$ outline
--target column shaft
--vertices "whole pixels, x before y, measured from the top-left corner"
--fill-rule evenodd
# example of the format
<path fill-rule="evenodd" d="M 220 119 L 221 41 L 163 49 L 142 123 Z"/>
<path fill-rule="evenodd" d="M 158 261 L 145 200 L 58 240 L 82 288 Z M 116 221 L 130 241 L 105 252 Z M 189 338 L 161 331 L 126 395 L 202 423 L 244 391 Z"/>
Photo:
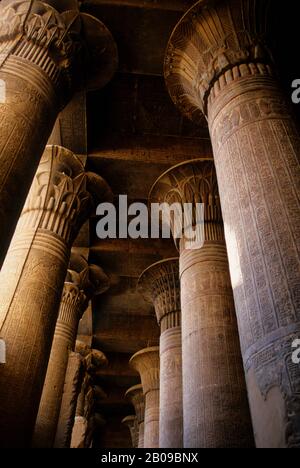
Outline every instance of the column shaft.
<path fill-rule="evenodd" d="M 138 444 L 138 448 L 144 448 L 145 444 L 144 439 L 144 422 L 143 420 L 140 424 L 139 422 L 139 433 Z"/>
<path fill-rule="evenodd" d="M 149 391 L 145 396 L 145 409 L 144 432 L 144 448 L 148 448 L 151 449 L 155 448 L 159 448 L 159 388 Z"/>
<path fill-rule="evenodd" d="M 159 444 L 160 448 L 181 448 L 183 445 L 183 412 L 182 389 L 182 356 L 181 333 L 181 310 L 180 295 L 179 262 L 178 258 L 173 259 L 169 259 L 156 263 L 143 272 L 139 280 L 138 289 L 145 299 L 153 303 L 161 332 L 160 341 L 160 386 L 159 427 L 160 427 Z"/>
<path fill-rule="evenodd" d="M 108 362 L 106 356 L 98 350 L 90 349 L 85 345 L 82 349 L 82 344 L 77 342 L 83 354 L 87 352 L 89 353 L 85 355 L 85 375 L 82 383 L 81 390 L 78 396 L 75 417 L 72 430 L 71 439 L 71 448 L 91 448 L 94 433 L 96 426 L 95 421 L 97 392 L 97 388 L 95 382 L 94 374 L 100 366 L 107 365 Z M 55 448 L 60 448 L 56 443 L 55 441 Z"/>
<path fill-rule="evenodd" d="M 127 391 L 125 396 L 130 399 L 134 407 L 137 419 L 138 427 L 138 448 L 144 448 L 144 429 L 145 407 L 145 398 L 143 392 L 143 388 L 141 384 L 136 386 L 132 387 Z"/>
<path fill-rule="evenodd" d="M 138 448 L 139 440 L 139 428 L 136 416 L 128 416 L 122 420 L 122 424 L 126 425 L 128 428 L 130 432 L 132 443 L 132 448 Z"/>
<path fill-rule="evenodd" d="M 190 218 L 190 222 L 199 232 L 199 239 L 191 245 L 187 232 L 190 236 L 190 231 L 184 231 L 178 244 L 180 251 L 180 264 L 182 328 L 183 409 L 184 448 L 247 448 L 253 446 L 253 439 L 246 388 L 239 341 L 233 294 L 230 278 L 215 168 L 212 159 L 185 162 L 169 170 L 159 178 L 152 189 L 150 196 L 151 201 L 179 203 L 184 211 L 185 204 L 189 203 L 193 208 L 193 214 Z M 197 219 L 198 203 L 203 205 L 203 219 Z"/>
<path fill-rule="evenodd" d="M 75 415 L 78 395 L 80 391 L 84 372 L 82 358 L 78 353 L 71 352 L 69 355 L 68 364 L 65 376 L 64 389 L 61 401 L 60 410 L 55 437 L 54 448 L 70 448 L 71 438 Z"/>
<path fill-rule="evenodd" d="M 221 91 L 220 96 L 209 106 L 209 117 L 225 225 L 225 229 L 244 360 L 247 376 L 248 389 L 257 447 L 272 447 L 299 446 L 300 401 L 297 395 L 300 389 L 299 371 L 291 359 L 293 340 L 300 336 L 300 297 L 299 293 L 300 275 L 300 204 L 299 200 L 300 176 L 300 135 L 294 124 L 283 97 L 274 80 L 264 74 L 241 78 L 235 83 Z M 227 118 L 231 124 L 227 127 Z"/>
<path fill-rule="evenodd" d="M 0 382 L 0 401 L 1 411 L 0 434 L 0 445 L 4 447 L 22 446 L 30 444 L 32 432 L 41 395 L 51 347 L 64 279 L 68 263 L 68 247 L 63 241 L 47 232 L 34 233 L 34 237 L 27 232 L 27 237 L 21 233 L 15 237 L 1 272 L 4 281 L 12 278 L 11 272 L 15 269 L 15 262 L 21 257 L 27 256 L 20 277 L 16 278 L 14 295 L 6 294 L 2 295 L 1 319 L 4 314 L 1 335 L 5 341 L 7 348 L 7 364 L 1 369 Z M 10 292 L 10 284 L 6 292 Z"/>
<path fill-rule="evenodd" d="M 182 252 L 180 260 L 182 308 L 183 392 L 184 432 L 184 448 L 205 447 L 203 448 L 235 448 L 251 446 L 251 431 L 248 402 L 246 396 L 245 380 L 243 371 L 234 304 L 225 243 L 217 242 L 207 242 L 202 249 Z"/>
<path fill-rule="evenodd" d="M 198 121 L 202 112 L 207 115 L 214 152 L 225 228 L 228 253 L 251 409 L 257 446 L 263 448 L 300 447 L 300 383 L 298 366 L 292 362 L 292 342 L 300 335 L 300 257 L 300 203 L 299 199 L 300 177 L 300 131 L 292 115 L 290 105 L 283 95 L 274 70 L 274 60 L 269 48 L 270 38 L 283 32 L 270 30 L 273 17 L 280 15 L 281 3 L 258 0 L 254 9 L 252 0 L 210 0 L 197 3 L 178 24 L 169 43 L 165 68 L 167 84 L 174 100 L 186 114 Z"/>
<path fill-rule="evenodd" d="M 65 278 L 70 256 L 70 248 L 82 224 L 93 209 L 94 198 L 108 188 L 98 176 L 85 174 L 82 165 L 74 155 L 65 149 L 57 147 L 47 147 L 38 170 L 0 275 L 0 330 L 7 347 L 7 362 L 0 375 L 0 405 L 2 409 L 0 425 L 0 444 L 5 447 L 24 446 L 30 444 L 47 368 Z"/>
<path fill-rule="evenodd" d="M 0 69 L 0 78 L 5 84 L 6 92 L 5 103 L 0 104 L 0 125 L 1 129 L 0 140 L 0 217 L 2 226 L 0 240 L 0 264 L 2 264 L 21 211 L 43 151 L 46 145 L 59 111 L 59 104 L 50 78 L 29 62 L 10 57 Z"/>
<path fill-rule="evenodd" d="M 58 318 L 54 335 L 48 367 L 35 428 L 34 447 L 47 448 L 51 448 L 53 445 L 59 414 L 69 356 L 69 352 L 74 349 L 79 318 L 82 311 L 74 310 L 81 307 L 81 291 L 77 290 L 74 292 L 78 298 L 70 304 L 68 297 L 69 291 L 65 289 L 63 294 Z"/>
<path fill-rule="evenodd" d="M 160 341 L 160 432 L 160 448 L 179 448 L 183 447 L 183 406 L 182 383 L 182 354 L 181 327 L 175 327 L 166 330 L 161 334 Z"/>
<path fill-rule="evenodd" d="M 34 442 L 34 447 L 49 448 L 53 446 L 60 410 L 64 386 L 70 351 L 74 351 L 79 322 L 88 305 L 88 303 L 92 296 L 108 289 L 108 279 L 102 269 L 93 265 L 89 266 L 86 260 L 82 257 L 73 253 L 71 257 L 68 273 L 66 278 L 61 301 L 58 319 L 56 325 L 50 357 L 35 429 Z"/>
<path fill-rule="evenodd" d="M 142 384 L 145 397 L 145 408 L 144 431 L 144 448 L 159 448 L 159 380 L 160 376 L 159 353 L 159 347 L 154 347 L 145 349 L 137 353 L 131 358 L 130 363 L 134 369 L 138 371 L 141 377 Z"/>

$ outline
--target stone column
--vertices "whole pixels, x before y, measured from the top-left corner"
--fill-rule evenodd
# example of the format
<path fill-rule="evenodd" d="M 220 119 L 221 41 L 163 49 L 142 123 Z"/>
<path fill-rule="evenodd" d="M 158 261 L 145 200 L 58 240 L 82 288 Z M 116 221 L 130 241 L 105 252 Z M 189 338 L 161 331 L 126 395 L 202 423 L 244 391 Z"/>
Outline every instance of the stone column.
<path fill-rule="evenodd" d="M 182 358 L 181 325 L 180 283 L 179 272 L 179 258 L 162 261 L 153 265 L 142 274 L 137 287 L 147 300 L 153 302 L 161 332 L 160 341 L 160 420 L 159 425 L 160 431 L 159 444 L 160 448 L 183 448 L 183 412 L 182 389 Z"/>
<path fill-rule="evenodd" d="M 204 226 L 198 243 L 191 247 L 186 236 L 179 240 L 181 293 L 182 327 L 183 391 L 184 448 L 233 448 L 253 446 L 253 440 L 240 347 L 224 234 L 214 164 L 212 160 L 200 160 L 187 162 L 170 169 L 155 184 L 150 195 L 150 201 L 166 202 L 170 205 L 177 203 L 184 207 L 184 203 L 190 203 L 194 209 L 193 219 L 196 224 L 196 203 L 202 203 L 204 207 Z M 199 224 L 194 226 L 201 227 L 201 219 L 197 219 Z"/>
<path fill-rule="evenodd" d="M 71 437 L 76 410 L 78 396 L 80 392 L 85 370 L 84 362 L 82 356 L 76 352 L 70 352 L 68 362 L 65 378 L 63 393 L 61 401 L 60 410 L 56 431 L 55 440 L 55 444 L 56 448 L 70 448 Z"/>
<path fill-rule="evenodd" d="M 273 62 L 268 46 L 269 32 L 267 28 L 271 25 L 273 12 L 280 16 L 281 3 L 260 0 L 254 4 L 251 0 L 216 0 L 197 3 L 180 22 L 173 34 L 168 48 L 165 71 L 170 93 L 186 114 L 198 120 L 203 112 L 207 116 L 214 150 L 236 306 L 251 408 L 257 446 L 263 448 L 300 447 L 300 369 L 292 363 L 292 342 L 300 333 L 300 270 L 299 251 L 300 229 L 299 201 L 300 173 L 299 163 L 300 147 L 299 129 L 294 122 L 290 107 L 277 80 Z"/>
<path fill-rule="evenodd" d="M 131 366 L 140 374 L 143 388 L 143 392 L 145 396 L 145 408 L 144 431 L 144 448 L 159 448 L 159 384 L 160 372 L 159 347 L 151 347 L 140 351 L 133 356 L 130 361 Z"/>
<path fill-rule="evenodd" d="M 94 416 L 95 410 L 96 390 L 94 380 L 94 373 L 100 366 L 107 365 L 108 362 L 106 356 L 100 351 L 93 349 L 87 351 L 88 353 L 85 358 L 85 373 L 79 396 L 78 396 L 75 419 L 72 431 L 71 442 L 71 448 L 90 448 L 92 442 L 94 427 Z M 64 448 L 59 445 L 59 440 L 56 439 L 54 447 L 57 448 Z"/>
<path fill-rule="evenodd" d="M 97 295 L 105 291 L 109 288 L 109 280 L 101 268 L 95 265 L 89 265 L 87 261 L 82 257 L 74 253 L 71 257 L 68 273 L 66 278 L 57 322 L 44 386 L 37 419 L 35 429 L 34 441 L 33 446 L 37 448 L 50 448 L 53 446 L 60 410 L 67 366 L 68 364 L 69 352 L 74 350 L 79 322 L 88 305 L 93 296 Z"/>
<path fill-rule="evenodd" d="M 73 0 L 62 2 L 45 1 L 14 1 L 2 0 L 0 4 L 0 84 L 2 84 L 4 98 L 0 103 L 0 214 L 1 224 L 0 249 L 0 266 L 4 258 L 36 170 L 58 114 L 71 97 L 76 86 L 87 84 L 84 69 L 90 77 L 93 87 L 97 83 L 101 85 L 110 79 L 115 69 L 117 53 L 115 45 L 109 32 L 101 22 L 91 16 L 78 12 L 78 3 Z"/>
<path fill-rule="evenodd" d="M 145 398 L 142 385 L 138 385 L 130 388 L 126 393 L 126 397 L 128 397 L 134 406 L 137 419 L 138 427 L 138 441 L 137 448 L 144 448 L 144 430 L 145 408 Z"/>
<path fill-rule="evenodd" d="M 138 449 L 139 441 L 139 427 L 136 416 L 132 415 L 133 416 L 128 416 L 122 420 L 122 424 L 126 425 L 129 429 L 132 441 L 132 447 L 136 449 L 137 447 Z"/>
<path fill-rule="evenodd" d="M 0 446 L 21 446 L 30 444 L 47 368 L 64 283 L 70 256 L 71 246 L 81 226 L 94 210 L 99 201 L 111 198 L 110 189 L 101 177 L 91 173 L 85 173 L 82 165 L 75 155 L 62 147 L 47 147 L 33 183 L 0 275 L 0 334 L 7 345 L 7 363 L 0 374 L 0 404 L 1 410 L 0 433 Z"/>

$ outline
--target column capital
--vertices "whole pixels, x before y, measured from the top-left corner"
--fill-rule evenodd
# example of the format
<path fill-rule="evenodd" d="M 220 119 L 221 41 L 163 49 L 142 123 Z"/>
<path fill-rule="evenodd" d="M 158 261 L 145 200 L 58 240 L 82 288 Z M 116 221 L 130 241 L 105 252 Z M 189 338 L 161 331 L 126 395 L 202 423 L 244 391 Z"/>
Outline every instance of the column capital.
<path fill-rule="evenodd" d="M 179 260 L 180 258 L 172 258 L 155 263 L 143 272 L 138 281 L 138 290 L 148 302 L 154 303 L 158 323 L 161 327 L 162 332 L 167 329 L 180 326 L 180 313 L 181 309 L 180 296 Z"/>
<path fill-rule="evenodd" d="M 99 202 L 112 200 L 112 193 L 107 183 L 99 176 L 93 173 L 85 172 L 80 160 L 69 150 L 58 146 L 47 146 L 44 153 L 20 218 L 18 227 L 21 231 L 27 229 L 37 229 L 50 232 L 68 244 L 72 244 L 80 228 Z"/>
<path fill-rule="evenodd" d="M 151 347 L 142 350 L 135 354 L 130 360 L 130 364 L 140 375 L 142 383 L 144 395 L 146 395 L 150 392 L 154 390 L 159 390 L 160 370 L 160 364 L 159 347 Z"/>
<path fill-rule="evenodd" d="M 77 339 L 76 344 L 76 352 L 82 356 L 85 367 L 87 373 L 92 374 L 100 367 L 108 365 L 108 360 L 104 353 L 100 350 L 92 349 L 85 343 Z"/>
<path fill-rule="evenodd" d="M 144 422 L 145 412 L 145 398 L 142 385 L 141 384 L 132 387 L 126 392 L 125 396 L 130 400 L 134 407 L 138 423 L 140 424 Z"/>
<path fill-rule="evenodd" d="M 83 313 L 84 313 L 89 301 L 95 296 L 103 293 L 109 289 L 110 283 L 109 279 L 101 267 L 89 263 L 85 258 L 78 254 L 72 252 L 68 270 L 67 273 L 62 297 L 62 301 L 65 301 L 78 304 L 80 312 L 80 316 L 78 320 L 81 318 Z"/>
<path fill-rule="evenodd" d="M 109 279 L 100 266 L 90 265 L 85 258 L 78 254 L 72 252 L 70 261 L 64 285 L 58 322 L 70 323 L 74 323 L 74 330 L 78 328 L 78 323 L 86 309 L 88 305 L 88 303 L 93 297 L 102 293 L 109 289 L 110 284 Z"/>
<path fill-rule="evenodd" d="M 269 0 L 260 0 L 253 6 L 253 0 L 200 0 L 185 14 L 172 33 L 167 49 L 165 61 L 165 76 L 168 89 L 174 102 L 188 117 L 199 121 L 207 111 L 208 98 L 216 83 L 216 93 L 220 87 L 247 76 L 255 74 L 273 74 L 272 67 L 273 61 L 271 52 L 267 44 L 270 33 L 271 4 L 277 3 Z"/>
<path fill-rule="evenodd" d="M 184 214 L 184 204 L 191 204 L 193 208 L 193 218 L 191 221 L 193 227 L 197 227 L 196 204 L 201 203 L 204 205 L 204 239 L 206 241 L 220 241 L 224 242 L 224 234 L 222 217 L 216 172 L 213 159 L 198 159 L 185 162 L 172 167 L 158 178 L 151 189 L 149 196 L 149 203 L 165 203 L 170 207 L 175 204 L 180 204 Z M 178 229 L 182 229 L 182 225 L 178 227 L 174 222 L 174 218 L 170 218 L 172 233 L 179 248 L 178 235 L 181 234 Z M 185 244 L 185 239 L 182 239 L 180 247 L 183 248 Z"/>
<path fill-rule="evenodd" d="M 116 45 L 110 33 L 103 23 L 92 16 L 79 11 L 78 2 L 71 0 L 65 2 L 53 1 L 37 1 L 32 2 L 27 0 L 19 1 L 3 0 L 0 6 L 0 64 L 5 62 L 9 56 L 12 60 L 10 66 L 15 69 L 15 60 L 22 61 L 33 66 L 43 72 L 50 80 L 58 93 L 62 106 L 65 105 L 73 91 L 79 86 L 90 83 L 92 87 L 100 87 L 106 84 L 111 78 L 116 70 L 118 57 Z"/>
<path fill-rule="evenodd" d="M 139 430 L 137 419 L 137 417 L 133 415 L 132 416 L 128 416 L 126 417 L 122 420 L 122 424 L 126 425 L 128 428 L 130 432 L 132 441 L 133 448 L 138 448 Z"/>
<path fill-rule="evenodd" d="M 136 416 L 132 415 L 125 417 L 121 422 L 126 425 L 131 429 L 134 425 L 136 421 Z"/>

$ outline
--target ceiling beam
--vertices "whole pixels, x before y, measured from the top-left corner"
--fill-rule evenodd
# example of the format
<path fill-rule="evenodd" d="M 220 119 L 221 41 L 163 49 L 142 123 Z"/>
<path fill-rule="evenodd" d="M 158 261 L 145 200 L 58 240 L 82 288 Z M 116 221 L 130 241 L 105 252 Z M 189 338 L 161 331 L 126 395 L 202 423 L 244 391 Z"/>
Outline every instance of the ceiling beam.
<path fill-rule="evenodd" d="M 101 148 L 94 149 L 90 152 L 88 157 L 90 161 L 97 163 L 97 159 L 101 161 L 104 157 L 109 160 L 142 162 L 145 163 L 162 165 L 167 164 L 171 166 L 190 159 L 195 159 L 199 158 L 212 157 L 212 147 L 209 138 L 193 138 L 171 137 L 141 136 L 131 136 L 111 135 L 106 141 L 103 137 Z"/>
<path fill-rule="evenodd" d="M 175 11 L 185 12 L 194 2 L 185 0 L 86 0 L 82 3 L 89 6 L 101 5 L 106 5 L 125 6 L 139 8 L 158 9 L 162 10 Z"/>

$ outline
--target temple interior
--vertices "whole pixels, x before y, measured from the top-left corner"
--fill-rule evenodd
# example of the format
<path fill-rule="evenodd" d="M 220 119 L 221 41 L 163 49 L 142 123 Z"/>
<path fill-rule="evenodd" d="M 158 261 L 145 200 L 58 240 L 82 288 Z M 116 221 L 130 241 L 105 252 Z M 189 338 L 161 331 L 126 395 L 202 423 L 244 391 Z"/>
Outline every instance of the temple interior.
<path fill-rule="evenodd" d="M 287 1 L 278 14 L 271 11 L 275 2 L 264 0 L 178 0 L 56 0 L 32 1 L 0 0 L 0 148 L 0 257 L 3 262 L 0 277 L 0 355 L 7 354 L 0 366 L 0 447 L 67 448 L 300 448 L 300 367 L 292 361 L 292 342 L 300 336 L 299 190 L 300 186 L 300 104 L 292 103 L 292 82 L 300 77 L 299 61 L 295 57 L 299 26 L 296 2 Z M 126 213 L 118 202 L 126 194 L 128 204 L 174 203 L 204 204 L 203 246 L 189 250 L 185 239 L 163 238 L 130 238 L 118 235 L 102 240 L 97 234 L 97 205 L 106 202 L 116 205 L 118 231 Z M 21 141 L 17 149 L 12 140 Z"/>

